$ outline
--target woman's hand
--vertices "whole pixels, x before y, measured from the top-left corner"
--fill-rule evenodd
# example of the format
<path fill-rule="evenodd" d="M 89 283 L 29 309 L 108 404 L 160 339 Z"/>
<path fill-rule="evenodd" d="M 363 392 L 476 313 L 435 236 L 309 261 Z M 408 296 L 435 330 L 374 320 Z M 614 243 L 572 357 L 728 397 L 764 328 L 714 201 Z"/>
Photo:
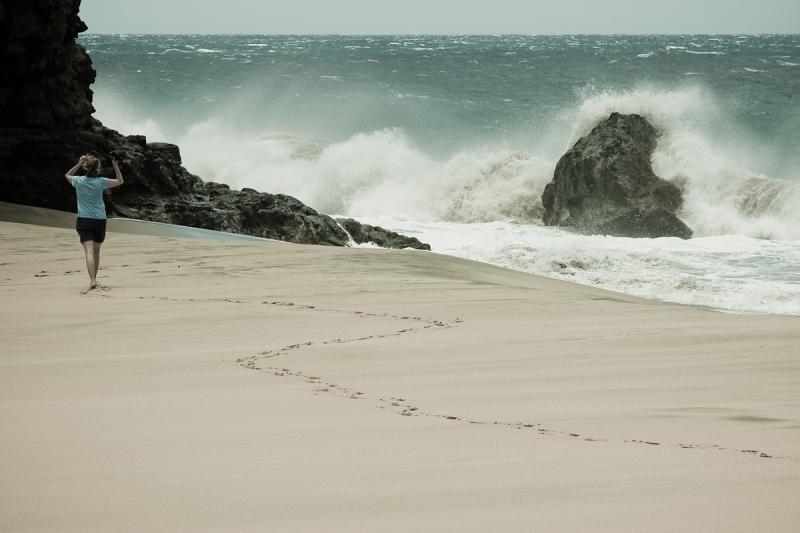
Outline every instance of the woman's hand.
<path fill-rule="evenodd" d="M 72 184 L 72 178 L 78 170 L 83 164 L 87 156 L 88 155 L 82 155 L 77 162 L 72 168 L 68 170 L 64 177 L 68 183 Z"/>
<path fill-rule="evenodd" d="M 124 178 L 118 164 L 117 158 L 114 156 L 112 156 L 112 165 L 114 169 L 116 177 L 115 179 L 108 179 L 108 186 L 109 188 L 121 186 L 124 182 Z"/>

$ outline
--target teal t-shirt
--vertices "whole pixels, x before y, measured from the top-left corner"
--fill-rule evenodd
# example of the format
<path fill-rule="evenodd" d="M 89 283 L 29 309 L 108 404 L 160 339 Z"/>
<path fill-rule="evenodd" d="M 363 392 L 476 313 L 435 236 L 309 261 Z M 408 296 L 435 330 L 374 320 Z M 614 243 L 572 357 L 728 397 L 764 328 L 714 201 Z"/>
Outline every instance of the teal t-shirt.
<path fill-rule="evenodd" d="M 76 189 L 78 210 L 77 215 L 82 218 L 103 219 L 107 219 L 103 197 L 103 192 L 109 185 L 110 179 L 99 177 L 92 178 L 84 176 L 73 176 L 71 180 L 72 186 Z"/>

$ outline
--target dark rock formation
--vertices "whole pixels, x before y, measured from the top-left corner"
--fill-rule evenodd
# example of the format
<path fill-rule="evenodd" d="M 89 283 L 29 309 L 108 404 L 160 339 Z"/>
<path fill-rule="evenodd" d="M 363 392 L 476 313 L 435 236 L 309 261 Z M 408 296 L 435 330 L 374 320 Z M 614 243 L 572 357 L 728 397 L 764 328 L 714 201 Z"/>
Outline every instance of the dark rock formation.
<path fill-rule="evenodd" d="M 638 115 L 623 115 L 613 112 L 610 117 L 594 128 L 590 134 L 580 139 L 557 163 L 553 179 L 546 187 L 542 196 L 545 224 L 571 227 L 583 232 L 635 237 L 651 237 L 674 236 L 690 239 L 692 232 L 675 214 L 682 207 L 682 191 L 675 185 L 654 175 L 651 163 L 651 157 L 658 139 L 658 132 L 647 120 Z"/>
<path fill-rule="evenodd" d="M 377 226 L 373 226 L 366 224 L 362 224 L 353 219 L 338 218 L 337 220 L 355 242 L 359 244 L 366 243 L 373 243 L 379 246 L 389 248 L 413 248 L 417 249 L 430 250 L 430 246 L 413 237 L 404 236 Z"/>
<path fill-rule="evenodd" d="M 203 181 L 182 167 L 179 147 L 164 143 L 147 143 L 143 136 L 125 136 L 105 127 L 91 116 L 94 111 L 90 86 L 96 77 L 88 55 L 74 40 L 86 27 L 78 15 L 80 0 L 22 0 L 0 3 L 0 51 L 2 59 L 0 99 L 0 201 L 75 211 L 75 193 L 62 177 L 83 153 L 92 153 L 104 162 L 103 175 L 112 176 L 111 154 L 117 154 L 125 177 L 125 185 L 107 195 L 107 209 L 113 215 L 239 233 L 300 243 L 342 245 L 348 242 L 347 233 L 330 217 L 319 213 L 290 196 L 257 192 L 251 189 L 236 191 L 225 185 Z M 384 240 L 386 246 L 429 248 L 415 239 L 404 241 L 398 236 Z"/>
<path fill-rule="evenodd" d="M 0 3 L 0 49 L 2 53 L 2 67 L 0 71 L 0 117 L 3 126 L 36 127 L 49 128 L 54 127 L 87 126 L 93 111 L 91 85 L 96 78 L 90 59 L 83 48 L 74 41 L 77 35 L 88 28 L 78 16 L 80 0 L 13 0 Z"/>

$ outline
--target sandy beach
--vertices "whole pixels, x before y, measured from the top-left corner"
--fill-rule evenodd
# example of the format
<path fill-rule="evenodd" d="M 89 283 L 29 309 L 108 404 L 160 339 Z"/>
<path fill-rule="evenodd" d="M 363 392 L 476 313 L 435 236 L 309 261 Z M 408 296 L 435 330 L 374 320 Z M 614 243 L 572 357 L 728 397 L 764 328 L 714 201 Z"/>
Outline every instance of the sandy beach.
<path fill-rule="evenodd" d="M 99 290 L 80 294 L 88 279 L 75 230 L 41 225 L 48 212 L 29 213 L 28 223 L 0 222 L 0 470 L 0 531 L 459 531 L 658 532 L 693 531 L 796 532 L 800 510 L 800 317 L 739 315 L 649 301 L 427 252 L 304 246 L 277 242 L 136 234 L 135 223 L 114 222 L 104 248 Z"/>

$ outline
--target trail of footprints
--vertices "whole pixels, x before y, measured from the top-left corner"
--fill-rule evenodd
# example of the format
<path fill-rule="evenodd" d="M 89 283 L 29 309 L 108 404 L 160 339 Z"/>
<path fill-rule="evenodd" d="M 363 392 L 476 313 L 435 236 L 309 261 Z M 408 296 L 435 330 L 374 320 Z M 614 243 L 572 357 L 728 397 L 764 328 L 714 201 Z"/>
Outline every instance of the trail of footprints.
<path fill-rule="evenodd" d="M 351 310 L 328 308 L 283 301 L 267 301 L 255 302 L 229 298 L 174 298 L 159 296 L 142 296 L 134 298 L 141 300 L 158 300 L 185 303 L 204 302 L 276 306 L 287 307 L 300 311 L 346 314 L 361 318 L 387 318 L 417 323 L 417 327 L 409 327 L 386 333 L 354 338 L 338 338 L 316 342 L 310 341 L 288 345 L 277 349 L 264 351 L 237 359 L 236 363 L 248 369 L 283 377 L 297 378 L 310 385 L 314 394 L 325 394 L 353 400 L 363 400 L 369 398 L 366 394 L 343 385 L 326 381 L 321 377 L 312 375 L 286 367 L 270 365 L 264 362 L 290 355 L 308 347 L 351 343 L 395 337 L 430 329 L 447 329 L 457 327 L 464 322 L 459 318 L 451 321 L 445 321 L 415 316 L 403 316 L 386 313 L 373 313 Z M 427 417 L 440 419 L 447 422 L 476 425 L 487 425 L 532 432 L 540 436 L 573 438 L 589 442 L 612 442 L 611 439 L 596 438 L 577 433 L 547 428 L 538 423 L 514 422 L 496 420 L 491 421 L 425 411 L 412 404 L 406 398 L 377 396 L 377 405 L 379 409 L 405 417 Z M 714 450 L 731 453 L 737 453 L 762 458 L 775 458 L 800 462 L 800 458 L 789 456 L 774 456 L 760 450 L 730 448 L 715 444 L 709 445 L 678 443 L 671 446 L 683 449 Z M 634 445 L 661 446 L 660 442 L 645 440 L 629 439 L 621 442 Z M 112 297 L 98 293 L 98 297 Z"/>

